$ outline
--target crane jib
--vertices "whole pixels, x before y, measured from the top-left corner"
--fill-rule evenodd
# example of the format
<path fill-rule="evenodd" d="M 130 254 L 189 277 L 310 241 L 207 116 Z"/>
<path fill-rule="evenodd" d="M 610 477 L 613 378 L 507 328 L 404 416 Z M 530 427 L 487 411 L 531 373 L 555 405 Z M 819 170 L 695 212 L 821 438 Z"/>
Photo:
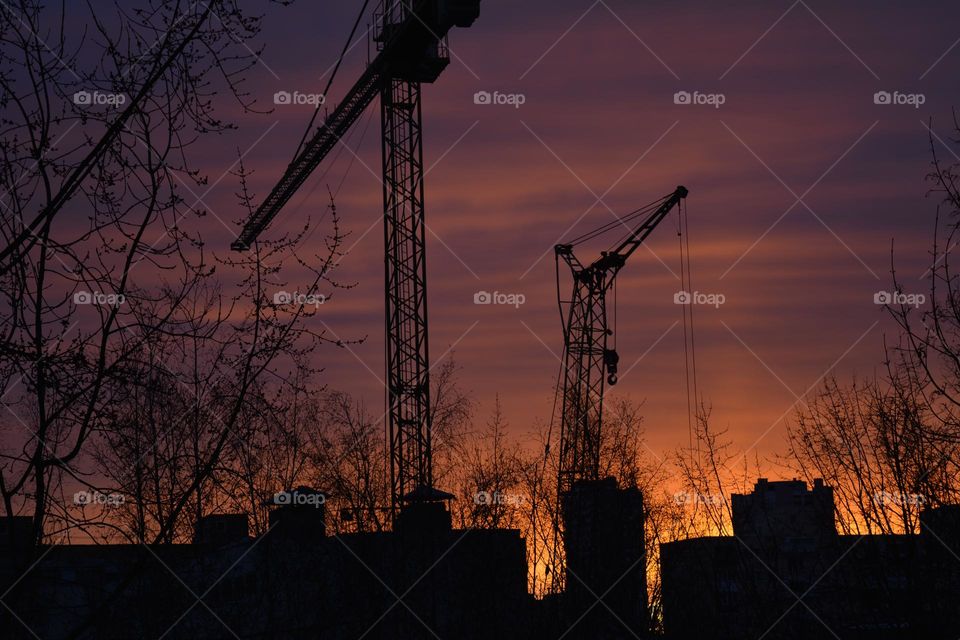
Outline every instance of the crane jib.
<path fill-rule="evenodd" d="M 233 250 L 242 251 L 247 250 L 350 128 L 391 79 L 398 78 L 416 82 L 434 82 L 449 62 L 444 41 L 447 33 L 453 26 L 470 27 L 479 14 L 479 0 L 422 0 L 416 3 L 398 3 L 403 15 L 398 16 L 380 14 L 380 28 L 375 37 L 381 50 L 362 75 L 290 165 L 267 197 L 245 224 L 238 238 L 230 245 Z"/>
<path fill-rule="evenodd" d="M 233 250 L 247 250 L 260 234 L 346 133 L 380 91 L 384 76 L 371 65 L 348 95 L 320 127 L 316 134 L 309 140 L 300 154 L 288 167 L 281 179 L 245 225 L 239 237 L 232 245 Z"/>

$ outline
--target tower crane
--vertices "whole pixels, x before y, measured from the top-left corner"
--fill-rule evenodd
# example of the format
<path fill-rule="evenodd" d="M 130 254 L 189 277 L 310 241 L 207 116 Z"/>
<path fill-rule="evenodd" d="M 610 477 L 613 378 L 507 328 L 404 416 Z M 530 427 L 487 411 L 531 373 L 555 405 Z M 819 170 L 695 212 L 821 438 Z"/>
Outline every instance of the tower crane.
<path fill-rule="evenodd" d="M 231 248 L 238 251 L 247 250 L 378 95 L 381 109 L 385 258 L 385 303 L 391 491 L 391 509 L 394 521 L 405 503 L 447 496 L 433 488 L 427 312 L 421 96 L 421 83 L 433 83 L 450 63 L 447 34 L 452 27 L 470 27 L 479 15 L 480 0 L 383 0 L 376 10 L 374 36 L 378 52 L 351 89 L 294 158 L 274 188 L 248 220 Z"/>
<path fill-rule="evenodd" d="M 564 358 L 558 485 L 559 495 L 567 494 L 578 481 L 599 480 L 601 418 L 605 382 L 614 385 L 617 381 L 618 355 L 615 349 L 609 347 L 609 339 L 613 334 L 608 324 L 607 293 L 613 288 L 616 277 L 630 257 L 668 214 L 689 193 L 685 187 L 679 185 L 674 192 L 619 219 L 577 238 L 569 243 L 555 245 L 558 276 L 558 298 L 563 322 Z M 630 222 L 636 224 L 618 245 L 587 265 L 582 264 L 573 251 L 574 247 L 622 225 L 629 227 Z M 559 295 L 559 265 L 561 260 L 570 268 L 573 282 L 571 298 L 565 302 Z"/>

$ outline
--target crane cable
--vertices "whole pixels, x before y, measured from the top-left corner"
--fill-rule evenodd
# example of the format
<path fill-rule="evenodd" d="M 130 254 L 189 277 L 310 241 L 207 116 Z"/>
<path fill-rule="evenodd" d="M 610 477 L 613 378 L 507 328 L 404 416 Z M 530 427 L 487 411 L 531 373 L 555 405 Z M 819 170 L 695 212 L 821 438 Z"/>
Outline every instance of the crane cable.
<path fill-rule="evenodd" d="M 613 327 L 611 336 L 612 340 L 612 350 L 616 352 L 617 326 L 617 281 L 615 278 L 612 283 L 613 305 Z"/>
<path fill-rule="evenodd" d="M 694 447 L 694 436 L 695 422 L 698 411 L 699 395 L 698 391 L 693 309 L 694 305 L 692 297 L 694 293 L 692 284 L 687 207 L 682 200 L 678 206 L 678 235 L 680 247 L 681 277 L 681 291 L 686 293 L 689 298 L 686 304 L 681 305 L 683 320 L 685 378 L 687 399 L 688 425 L 688 438 L 691 451 Z M 699 461 L 699 437 L 696 442 Z"/>
<path fill-rule="evenodd" d="M 348 147 L 344 143 L 336 153 L 326 168 L 303 199 L 305 201 L 310 198 L 319 186 L 323 183 L 324 179 L 340 159 L 343 149 Z M 358 156 L 354 154 L 349 160 L 337 186 L 332 192 L 333 199 L 337 197 L 353 168 Z M 328 205 L 316 221 L 316 225 L 303 238 L 304 243 L 308 240 L 330 212 L 331 208 Z M 355 146 L 359 148 L 365 139 L 368 130 L 372 120 L 373 115 L 372 112 L 368 116 L 364 125 L 360 132 L 360 136 Z M 350 140 L 353 135 L 354 129 L 347 132 L 346 137 Z"/>
<path fill-rule="evenodd" d="M 571 246 L 576 246 L 593 239 L 635 218 L 652 212 L 671 196 L 666 196 L 641 207 L 629 213 L 573 239 L 567 243 Z M 633 232 L 632 229 L 627 235 Z"/>
<path fill-rule="evenodd" d="M 331 75 L 327 82 L 323 92 L 324 99 L 322 102 L 318 102 L 298 145 L 291 161 L 291 165 L 295 161 L 302 149 L 312 129 L 321 108 L 325 103 L 325 98 L 329 93 L 331 86 L 348 51 L 368 6 L 370 0 L 365 0 L 355 21 L 352 29 L 340 53 Z"/>
<path fill-rule="evenodd" d="M 566 347 L 564 347 L 564 353 L 559 365 L 554 388 L 553 403 L 542 460 L 542 470 L 540 474 L 541 479 L 546 476 L 548 460 L 551 453 L 551 443 L 553 430 L 557 416 L 557 407 L 561 381 L 563 375 L 566 352 Z M 555 560 L 558 553 L 558 542 L 559 538 L 558 523 L 554 517 L 553 528 L 554 539 L 546 567 L 549 575 L 556 572 Z M 537 549 L 540 545 L 537 535 L 537 525 L 536 508 L 534 508 L 534 516 L 532 528 L 533 542 L 534 563 L 535 567 L 538 559 Z M 534 569 L 534 588 L 536 588 L 536 569 Z M 551 592 L 556 590 L 551 583 Z M 534 495 L 534 502 L 536 505 L 536 499 Z M 560 454 L 558 450 L 557 454 L 558 458 Z"/>
<path fill-rule="evenodd" d="M 365 0 L 351 31 L 347 39 L 324 89 L 323 96 L 327 96 L 344 58 L 350 47 L 359 25 L 366 11 L 369 0 Z M 309 135 L 320 109 L 325 102 L 317 104 L 309 122 L 302 136 L 291 162 L 295 161 L 302 149 Z M 308 198 L 322 182 L 341 156 L 344 148 L 350 148 L 343 144 L 337 151 L 332 160 L 316 182 L 314 188 L 307 194 Z M 356 154 L 352 155 L 337 187 L 333 192 L 334 197 L 338 195 L 352 169 L 357 158 Z M 365 139 L 372 117 L 372 113 L 368 117 L 360 135 L 359 144 Z M 330 211 L 328 206 L 317 220 L 318 224 L 324 220 Z M 353 127 L 345 134 L 349 138 L 353 134 Z M 309 233 L 304 239 L 310 238 Z"/>
<path fill-rule="evenodd" d="M 625 222 L 641 216 L 648 218 L 666 202 L 670 198 L 672 194 L 668 194 L 659 200 L 651 203 L 642 209 L 633 212 L 621 220 L 621 225 L 626 226 Z M 611 251 L 622 244 L 633 235 L 637 232 L 637 228 L 631 228 L 627 227 L 627 232 L 622 235 L 611 248 Z M 646 226 L 647 222 L 645 222 L 639 227 Z"/>
<path fill-rule="evenodd" d="M 543 450 L 541 478 L 546 476 L 548 462 L 551 452 L 552 435 L 557 417 L 557 407 L 560 394 L 561 384 L 567 352 L 566 343 L 567 324 L 563 312 L 563 300 L 561 296 L 560 280 L 559 255 L 555 253 L 555 278 L 558 307 L 564 339 L 564 348 L 560 360 L 554 387 L 552 408 Z M 550 576 L 549 592 L 556 592 L 557 588 L 553 577 L 556 573 L 556 559 L 558 552 L 559 527 L 555 517 L 553 523 L 553 538 L 551 548 L 547 549 L 548 545 L 543 543 L 544 552 L 549 554 L 545 563 L 546 573 L 544 577 L 544 587 L 548 585 L 547 576 Z M 533 545 L 533 587 L 536 594 L 537 578 L 537 567 L 540 557 L 538 550 L 541 546 L 537 532 L 539 519 L 536 513 L 537 498 L 533 496 L 534 505 L 532 529 Z M 559 457 L 561 452 L 556 452 Z"/>

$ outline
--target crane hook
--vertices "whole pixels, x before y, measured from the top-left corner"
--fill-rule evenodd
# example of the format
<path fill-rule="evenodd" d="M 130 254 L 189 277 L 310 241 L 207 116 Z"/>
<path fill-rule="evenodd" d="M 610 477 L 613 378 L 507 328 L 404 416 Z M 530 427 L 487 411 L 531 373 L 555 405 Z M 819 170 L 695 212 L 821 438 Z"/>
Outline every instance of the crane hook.
<path fill-rule="evenodd" d="M 608 373 L 607 382 L 612 386 L 617 384 L 618 380 L 617 371 L 618 373 L 618 368 L 619 356 L 615 349 L 604 349 L 603 356 L 603 361 Z"/>

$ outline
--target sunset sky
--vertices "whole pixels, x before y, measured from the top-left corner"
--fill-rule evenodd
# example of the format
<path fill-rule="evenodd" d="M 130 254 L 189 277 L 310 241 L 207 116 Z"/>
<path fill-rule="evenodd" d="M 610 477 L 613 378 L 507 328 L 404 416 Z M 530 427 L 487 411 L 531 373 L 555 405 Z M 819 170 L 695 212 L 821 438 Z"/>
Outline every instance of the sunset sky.
<path fill-rule="evenodd" d="M 881 367 L 883 335 L 894 336 L 893 325 L 873 299 L 876 292 L 890 289 L 890 241 L 895 238 L 897 270 L 907 292 L 923 292 L 936 198 L 929 195 L 930 123 L 938 153 L 953 162 L 948 146 L 960 59 L 960 6 L 911 2 L 640 2 L 619 0 L 531 2 L 484 0 L 475 26 L 451 33 L 452 63 L 436 84 L 424 88 L 430 347 L 434 361 L 454 354 L 483 421 L 499 393 L 511 429 L 520 436 L 549 418 L 562 341 L 555 296 L 552 246 L 672 191 L 677 184 L 687 185 L 694 290 L 725 295 L 724 306 L 695 308 L 699 388 L 718 427 L 728 428 L 737 447 L 769 455 L 783 450 L 786 427 L 803 397 L 830 371 L 841 378 L 870 375 Z M 333 188 L 351 248 L 336 276 L 358 286 L 334 297 L 311 322 L 344 339 L 368 338 L 350 349 L 322 348 L 323 384 L 363 397 L 377 416 L 383 408 L 383 250 L 378 107 L 360 119 L 334 161 L 326 161 L 266 233 L 267 239 L 295 229 L 326 205 L 326 186 Z M 321 92 L 361 3 L 298 3 L 269 13 L 260 42 L 266 47 L 247 84 L 266 114 L 233 113 L 240 130 L 204 147 L 203 161 L 210 178 L 206 244 L 225 253 L 242 217 L 235 203 L 236 179 L 222 175 L 241 150 L 259 199 L 266 195 L 292 154 L 309 116 L 310 106 L 273 106 L 274 91 Z M 613 393 L 644 401 L 648 444 L 661 454 L 688 441 L 681 308 L 672 302 L 680 280 L 675 214 L 659 228 L 619 275 L 618 347 L 622 379 Z M 335 104 L 360 73 L 368 52 L 363 40 L 350 53 L 327 99 Z M 521 307 L 474 305 L 476 291 L 523 294 Z M 523 94 L 520 106 L 474 104 L 477 91 Z M 678 92 L 722 95 L 723 105 L 674 104 Z M 909 104 L 875 104 L 874 94 L 895 91 Z M 580 255 L 585 260 L 604 247 L 599 243 Z"/>

